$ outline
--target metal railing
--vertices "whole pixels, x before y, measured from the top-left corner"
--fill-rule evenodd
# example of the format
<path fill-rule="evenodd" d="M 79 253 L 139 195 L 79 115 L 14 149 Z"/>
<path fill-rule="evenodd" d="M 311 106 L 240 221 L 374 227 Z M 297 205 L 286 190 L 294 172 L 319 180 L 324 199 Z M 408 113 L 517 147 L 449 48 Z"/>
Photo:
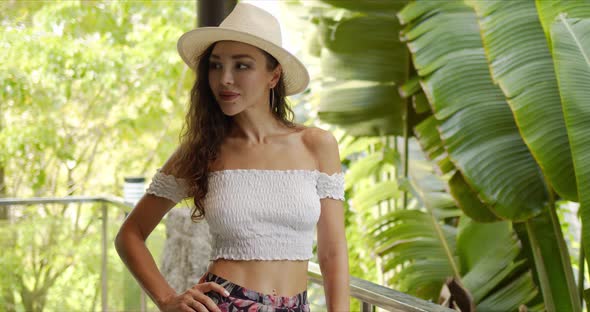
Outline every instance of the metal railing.
<path fill-rule="evenodd" d="M 390 311 L 429 312 L 444 312 L 455 311 L 444 307 L 374 283 L 361 279 L 355 277 L 351 277 L 350 284 L 351 297 L 358 299 L 361 303 L 358 311 L 364 312 L 373 311 L 374 307 L 378 307 Z M 132 204 L 125 202 L 122 198 L 113 196 L 106 195 L 104 196 L 75 196 L 56 198 L 30 198 L 26 199 L 16 198 L 0 198 L 0 206 L 47 204 L 94 203 L 98 202 L 102 203 L 101 212 L 102 221 L 101 228 L 102 255 L 101 266 L 101 301 L 102 311 L 108 311 L 108 289 L 107 285 L 108 279 L 108 272 L 107 268 L 108 260 L 107 253 L 109 241 L 108 236 L 108 205 L 112 205 L 121 209 L 125 212 L 129 212 L 133 208 Z M 323 285 L 323 281 L 319 265 L 309 261 L 308 272 L 309 279 L 312 283 Z M 141 312 L 146 311 L 146 305 L 145 301 L 147 296 L 142 292 Z"/>

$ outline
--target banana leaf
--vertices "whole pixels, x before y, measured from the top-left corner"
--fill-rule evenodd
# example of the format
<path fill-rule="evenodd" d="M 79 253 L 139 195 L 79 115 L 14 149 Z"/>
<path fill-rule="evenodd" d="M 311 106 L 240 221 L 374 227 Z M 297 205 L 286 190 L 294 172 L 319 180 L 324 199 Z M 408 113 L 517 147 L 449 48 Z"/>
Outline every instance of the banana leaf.
<path fill-rule="evenodd" d="M 326 85 L 320 92 L 320 106 L 318 115 L 322 121 L 342 126 L 351 135 L 357 136 L 366 135 L 384 135 L 391 134 L 400 136 L 403 132 L 403 125 L 401 121 L 401 99 L 394 85 L 355 80 L 355 81 L 334 82 Z"/>
<path fill-rule="evenodd" d="M 342 160 L 349 158 L 354 158 L 358 155 L 365 155 L 370 145 L 377 144 L 381 142 L 379 137 L 357 137 L 349 135 L 345 135 L 339 142 L 340 156 Z"/>
<path fill-rule="evenodd" d="M 590 18 L 590 1 L 570 0 L 553 0 L 549 1 L 543 0 L 536 0 L 535 2 L 540 20 L 542 24 L 550 49 L 554 48 L 553 47 L 551 32 L 551 28 L 560 13 L 566 13 L 569 18 Z"/>
<path fill-rule="evenodd" d="M 466 183 L 460 171 L 457 171 L 448 159 L 448 155 L 440 139 L 439 133 L 437 129 L 437 121 L 432 115 L 415 127 L 415 133 L 423 149 L 431 160 L 438 164 L 443 173 L 454 171 L 451 178 L 448 182 L 449 191 L 460 209 L 469 217 L 480 222 L 489 222 L 498 221 L 499 219 L 478 197 L 476 192 Z"/>
<path fill-rule="evenodd" d="M 570 178 L 574 175 L 574 170 L 569 142 L 562 111 L 561 103 L 551 55 L 544 32 L 538 17 L 535 3 L 529 0 L 517 0 L 511 1 L 490 0 L 486 1 L 470 1 L 477 14 L 483 43 L 493 79 L 501 88 L 514 115 L 516 123 L 523 139 L 538 164 L 556 192 L 565 199 L 577 202 L 578 192 L 575 180 Z"/>
<path fill-rule="evenodd" d="M 439 211 L 448 209 L 443 201 L 432 199 L 440 196 L 435 183 L 422 184 L 428 178 L 441 179 L 427 172 L 422 172 L 405 181 L 402 186 L 407 188 L 426 210 L 401 210 L 392 212 L 369 225 L 372 229 L 370 233 L 378 247 L 375 252 L 384 257 L 384 270 L 396 270 L 396 274 L 388 281 L 397 289 L 426 299 L 437 300 L 441 287 L 448 277 L 453 276 L 464 284 L 473 297 L 479 311 L 516 311 L 520 305 L 531 303 L 538 292 L 526 263 L 516 259 L 521 247 L 508 221 L 484 224 L 475 223 L 466 216 L 460 216 L 459 228 L 449 225 Z"/>
<path fill-rule="evenodd" d="M 325 50 L 322 50 L 321 63 L 322 72 L 324 76 L 340 79 L 349 79 L 387 82 L 394 81 L 399 84 L 408 78 L 408 52 L 404 44 L 400 42 L 397 34 L 400 29 L 399 23 L 393 14 L 391 15 L 363 16 L 342 20 L 334 24 L 331 22 L 324 24 L 330 29 L 319 32 L 323 36 L 320 40 L 323 44 Z M 405 64 L 407 66 L 399 66 Z"/>
<path fill-rule="evenodd" d="M 377 174 L 382 171 L 387 164 L 392 165 L 396 156 L 397 152 L 391 149 L 386 149 L 388 150 L 375 152 L 352 163 L 350 167 L 346 172 L 345 183 L 345 190 L 349 189 L 361 180 Z"/>
<path fill-rule="evenodd" d="M 334 6 L 351 10 L 366 12 L 371 12 L 396 11 L 402 8 L 408 1 L 406 0 L 394 0 L 396 1 L 388 0 L 387 1 L 381 0 L 322 0 L 320 1 Z"/>
<path fill-rule="evenodd" d="M 580 213 L 584 229 L 582 240 L 586 255 L 590 255 L 590 225 L 590 175 L 590 36 L 590 18 L 583 19 L 577 18 L 568 18 L 561 14 L 551 28 L 551 34 L 553 46 L 553 53 L 555 60 L 555 65 L 568 135 L 570 141 L 575 170 L 575 180 L 579 190 Z"/>
<path fill-rule="evenodd" d="M 447 277 L 455 275 L 451 265 L 456 261 L 453 254 L 447 251 L 453 250 L 456 233 L 456 228 L 436 222 L 440 232 L 434 230 L 431 216 L 424 212 L 417 210 L 397 210 L 381 218 L 377 224 L 371 225 L 372 231 L 371 236 L 377 246 L 376 253 L 386 256 L 382 269 L 389 271 L 395 269 L 402 263 L 407 263 L 411 261 L 420 261 L 407 266 L 394 276 L 389 282 L 399 290 L 425 299 L 436 300 L 441 287 Z M 416 280 L 420 284 L 415 284 L 411 281 L 405 281 L 406 277 L 411 280 L 415 280 L 415 276 L 421 269 L 423 273 L 421 279 Z"/>
<path fill-rule="evenodd" d="M 402 34 L 408 42 L 418 74 L 422 77 L 421 85 L 431 105 L 435 117 L 439 122 L 440 136 L 451 161 L 461 172 L 467 182 L 496 216 L 510 220 L 525 220 L 540 213 L 548 204 L 547 188 L 542 173 L 521 137 L 510 109 L 501 91 L 491 80 L 475 14 L 473 10 L 461 1 L 431 2 L 416 1 L 409 4 L 398 15 L 400 20 L 409 24 Z"/>
<path fill-rule="evenodd" d="M 318 116 L 322 121 L 340 126 L 346 130 L 350 135 L 361 136 L 388 135 L 402 135 L 404 131 L 401 113 L 406 105 L 398 92 L 398 88 L 408 77 L 409 54 L 404 44 L 400 42 L 398 34 L 400 27 L 399 23 L 392 12 L 392 15 L 370 14 L 366 16 L 350 14 L 342 19 L 330 18 L 322 18 L 318 24 L 319 42 L 322 46 L 320 56 L 322 75 L 322 89 L 320 93 Z M 411 122 L 415 124 L 423 117 L 411 110 L 409 113 Z"/>
<path fill-rule="evenodd" d="M 402 195 L 400 194 L 397 183 L 395 180 L 385 180 L 387 181 L 378 182 L 370 187 L 357 190 L 357 191 L 353 196 L 352 201 L 356 209 L 361 210 L 365 210 L 373 207 L 382 201 L 394 198 L 398 198 Z"/>

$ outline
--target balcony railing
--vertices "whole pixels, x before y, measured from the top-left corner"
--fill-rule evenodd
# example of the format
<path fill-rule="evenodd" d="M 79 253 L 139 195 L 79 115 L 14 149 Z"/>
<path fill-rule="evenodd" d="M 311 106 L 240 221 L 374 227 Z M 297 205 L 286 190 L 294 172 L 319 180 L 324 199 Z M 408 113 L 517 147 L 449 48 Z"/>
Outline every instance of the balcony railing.
<path fill-rule="evenodd" d="M 109 308 L 107 280 L 108 282 L 108 255 L 107 251 L 112 243 L 108 236 L 108 217 L 109 207 L 115 207 L 120 209 L 124 212 L 128 212 L 133 208 L 132 204 L 127 203 L 121 198 L 113 196 L 70 196 L 72 197 L 52 198 L 30 198 L 26 199 L 16 198 L 0 198 L 0 206 L 16 206 L 40 204 L 60 204 L 83 203 L 101 203 L 101 243 L 102 253 L 101 266 L 101 303 L 102 311 L 107 311 Z M 372 311 L 377 307 L 390 311 L 409 311 L 413 312 L 424 311 L 434 312 L 453 311 L 453 310 L 435 304 L 359 278 L 351 277 L 350 286 L 351 296 L 359 300 L 361 304 L 358 310 L 363 312 Z M 318 263 L 309 262 L 308 273 L 309 280 L 313 283 L 321 285 L 323 281 Z M 141 293 L 141 311 L 146 311 L 146 297 L 144 293 Z"/>

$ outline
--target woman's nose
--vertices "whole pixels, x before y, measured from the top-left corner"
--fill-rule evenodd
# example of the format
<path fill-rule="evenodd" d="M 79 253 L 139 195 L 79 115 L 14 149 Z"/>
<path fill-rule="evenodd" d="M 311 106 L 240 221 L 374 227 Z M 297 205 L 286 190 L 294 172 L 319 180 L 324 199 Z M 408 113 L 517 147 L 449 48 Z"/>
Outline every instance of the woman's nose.
<path fill-rule="evenodd" d="M 223 69 L 221 76 L 221 83 L 225 85 L 229 84 L 233 84 L 233 75 L 230 69 Z"/>

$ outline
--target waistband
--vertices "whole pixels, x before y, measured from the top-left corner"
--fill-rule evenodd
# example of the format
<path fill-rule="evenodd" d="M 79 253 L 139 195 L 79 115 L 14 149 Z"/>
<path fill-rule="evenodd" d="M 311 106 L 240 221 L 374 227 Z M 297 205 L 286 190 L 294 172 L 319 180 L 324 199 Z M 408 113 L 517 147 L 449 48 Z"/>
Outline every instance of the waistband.
<path fill-rule="evenodd" d="M 277 308 L 296 308 L 309 305 L 307 294 L 307 289 L 293 296 L 278 296 L 270 294 L 266 294 L 252 290 L 236 284 L 212 273 L 208 272 L 205 278 L 205 282 L 214 282 L 219 284 L 227 290 L 233 298 L 253 301 L 264 305 L 268 305 Z M 215 292 L 211 292 L 213 293 L 208 295 L 215 295 Z M 306 310 L 305 308 L 300 311 Z"/>

